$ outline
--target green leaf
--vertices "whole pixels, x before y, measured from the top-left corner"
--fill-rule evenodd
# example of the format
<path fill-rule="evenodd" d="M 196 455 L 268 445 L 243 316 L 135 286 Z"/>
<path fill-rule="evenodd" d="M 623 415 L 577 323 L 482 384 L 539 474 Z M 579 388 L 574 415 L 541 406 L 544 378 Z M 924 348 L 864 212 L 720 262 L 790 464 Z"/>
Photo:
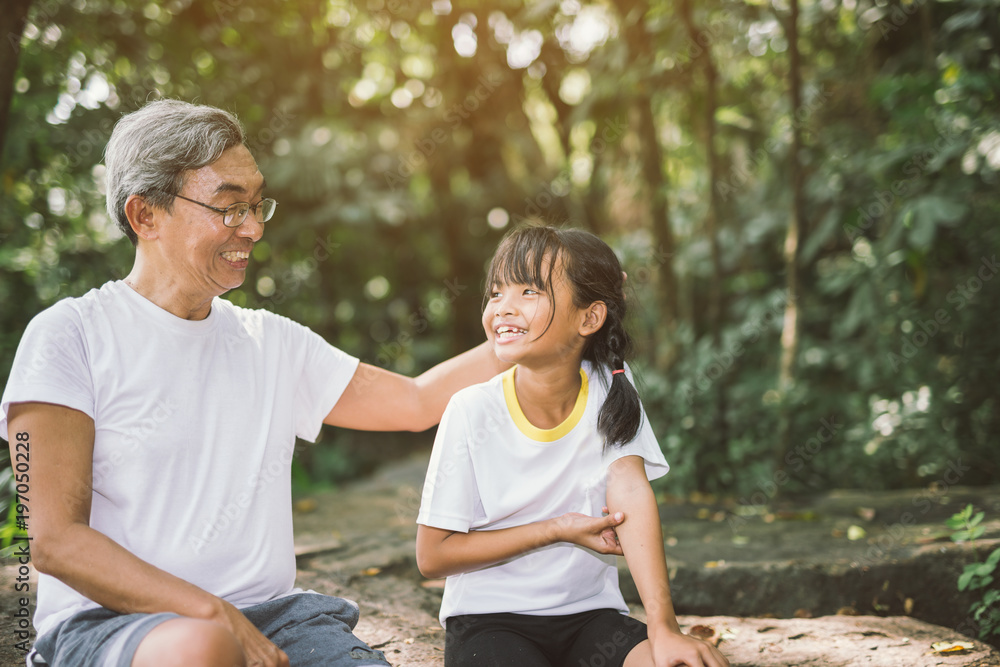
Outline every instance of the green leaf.
<path fill-rule="evenodd" d="M 947 19 L 941 26 L 945 32 L 955 32 L 973 29 L 977 27 L 981 22 L 983 17 L 983 10 L 976 9 L 958 12 Z"/>
<path fill-rule="evenodd" d="M 978 565 L 975 571 L 977 576 L 984 577 L 989 576 L 994 571 L 995 565 L 988 563 L 982 563 Z"/>
<path fill-rule="evenodd" d="M 967 569 L 960 576 L 958 580 L 958 591 L 965 591 L 968 587 L 975 573 Z"/>
<path fill-rule="evenodd" d="M 912 212 L 910 227 L 908 238 L 911 245 L 921 249 L 928 249 L 935 237 L 937 226 L 954 226 L 966 213 L 967 207 L 963 204 L 938 195 L 926 195 L 915 199 L 909 202 L 903 212 L 905 218 L 907 213 Z"/>
<path fill-rule="evenodd" d="M 970 526 L 976 526 L 981 523 L 984 517 L 985 513 L 981 511 L 971 519 L 969 523 Z"/>

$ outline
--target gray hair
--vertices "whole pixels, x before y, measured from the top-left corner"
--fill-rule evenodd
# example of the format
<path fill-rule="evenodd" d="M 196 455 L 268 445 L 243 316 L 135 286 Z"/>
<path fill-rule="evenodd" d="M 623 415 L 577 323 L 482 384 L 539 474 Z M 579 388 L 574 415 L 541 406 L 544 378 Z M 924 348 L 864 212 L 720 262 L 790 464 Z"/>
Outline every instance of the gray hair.
<path fill-rule="evenodd" d="M 122 117 L 117 123 L 105 150 L 107 212 L 134 246 L 138 240 L 125 214 L 125 203 L 130 195 L 143 195 L 152 206 L 171 212 L 173 203 L 183 184 L 183 171 L 199 169 L 216 161 L 226 149 L 245 143 L 244 131 L 237 118 L 229 112 L 210 106 L 192 104 L 177 100 L 158 100 Z"/>

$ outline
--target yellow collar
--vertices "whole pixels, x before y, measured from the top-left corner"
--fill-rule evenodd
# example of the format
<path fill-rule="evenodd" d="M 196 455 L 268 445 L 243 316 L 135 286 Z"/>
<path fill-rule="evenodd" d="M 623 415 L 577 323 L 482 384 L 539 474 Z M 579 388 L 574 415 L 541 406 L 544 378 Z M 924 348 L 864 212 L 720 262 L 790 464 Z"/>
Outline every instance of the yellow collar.
<path fill-rule="evenodd" d="M 581 386 L 575 405 L 569 416 L 560 424 L 550 429 L 542 429 L 531 424 L 525 416 L 517 399 L 514 382 L 516 366 L 503 373 L 503 388 L 505 400 L 509 413 L 520 431 L 530 439 L 540 442 L 553 442 L 567 435 L 580 421 L 585 411 L 588 395 L 588 378 L 586 372 L 580 368 Z"/>

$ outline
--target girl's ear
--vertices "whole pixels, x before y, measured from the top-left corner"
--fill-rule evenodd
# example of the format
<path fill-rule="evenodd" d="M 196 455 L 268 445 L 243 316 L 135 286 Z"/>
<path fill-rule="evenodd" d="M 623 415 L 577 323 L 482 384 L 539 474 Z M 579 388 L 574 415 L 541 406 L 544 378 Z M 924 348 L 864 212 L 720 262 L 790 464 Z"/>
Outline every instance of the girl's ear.
<path fill-rule="evenodd" d="M 593 334 L 600 330 L 606 320 L 607 314 L 607 305 L 602 301 L 594 301 L 585 311 L 584 318 L 580 326 L 579 331 L 580 335 L 585 337 Z"/>

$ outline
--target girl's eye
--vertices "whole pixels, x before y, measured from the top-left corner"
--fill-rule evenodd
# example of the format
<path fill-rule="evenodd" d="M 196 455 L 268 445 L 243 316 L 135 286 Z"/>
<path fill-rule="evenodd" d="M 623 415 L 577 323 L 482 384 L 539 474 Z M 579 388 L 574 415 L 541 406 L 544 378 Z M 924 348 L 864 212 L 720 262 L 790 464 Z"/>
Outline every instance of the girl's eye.
<path fill-rule="evenodd" d="M 534 295 L 539 293 L 537 289 L 531 288 L 526 288 L 523 293 L 526 295 Z"/>

